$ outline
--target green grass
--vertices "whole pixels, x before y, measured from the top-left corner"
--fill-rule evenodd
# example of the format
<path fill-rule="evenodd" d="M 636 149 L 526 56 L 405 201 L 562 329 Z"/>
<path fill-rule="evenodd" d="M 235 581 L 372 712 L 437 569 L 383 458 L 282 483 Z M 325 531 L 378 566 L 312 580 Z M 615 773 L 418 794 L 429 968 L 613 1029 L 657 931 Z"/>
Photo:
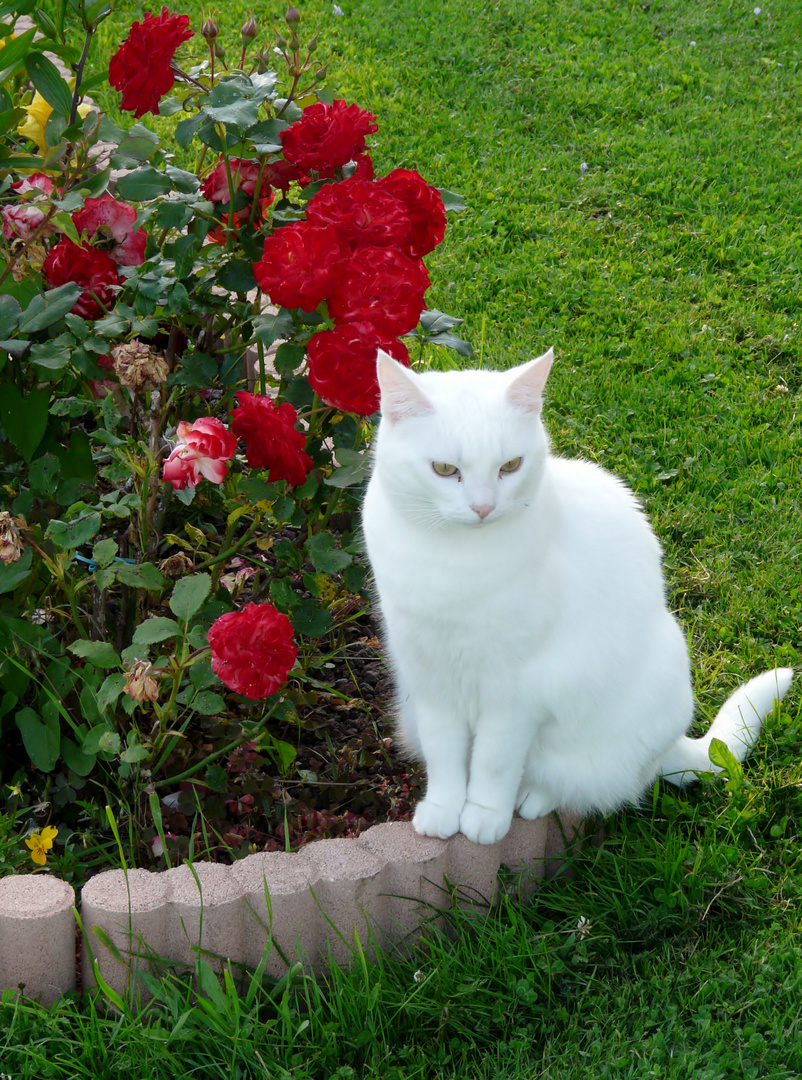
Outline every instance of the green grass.
<path fill-rule="evenodd" d="M 753 1 L 504 0 L 470 5 L 461 0 L 343 0 L 344 18 L 316 0 L 302 7 L 303 27 L 321 29 L 321 54 L 330 56 L 331 80 L 345 97 L 376 113 L 381 127 L 372 144 L 378 173 L 405 166 L 465 196 L 470 209 L 452 220 L 445 243 L 430 259 L 430 304 L 466 319 L 463 332 L 486 364 L 504 367 L 556 346 L 547 420 L 558 452 L 591 457 L 628 480 L 645 503 L 665 548 L 671 602 L 688 632 L 703 719 L 743 678 L 775 663 L 799 664 L 801 615 L 799 463 L 802 448 L 800 320 L 801 268 L 799 159 L 802 11 L 793 0 L 770 0 L 756 16 Z M 251 1000 L 230 995 L 193 1010 L 176 989 L 139 1024 L 128 1014 L 69 1003 L 48 1013 L 31 1006 L 3 1005 L 0 1069 L 17 1077 L 309 1077 L 318 1080 L 545 1077 L 791 1078 L 800 1074 L 802 744 L 797 690 L 773 719 L 737 791 L 717 779 L 681 797 L 658 790 L 653 805 L 607 821 L 605 841 L 576 870 L 574 880 L 548 883 L 532 902 L 508 901 L 484 920 L 454 917 L 451 928 L 407 961 L 384 959 L 320 981 L 254 989 Z M 229 4 L 220 22 L 237 31 L 248 10 Z M 575 932 L 580 916 L 591 922 L 587 938 Z M 200 3 L 181 5 L 199 25 Z M 258 21 L 278 20 L 274 5 Z"/>

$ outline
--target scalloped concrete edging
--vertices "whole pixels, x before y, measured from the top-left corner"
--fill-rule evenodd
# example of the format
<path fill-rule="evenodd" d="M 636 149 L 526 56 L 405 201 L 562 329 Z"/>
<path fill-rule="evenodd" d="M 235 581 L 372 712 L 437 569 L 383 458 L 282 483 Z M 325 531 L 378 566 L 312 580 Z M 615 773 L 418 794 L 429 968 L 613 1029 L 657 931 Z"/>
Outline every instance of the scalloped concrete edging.
<path fill-rule="evenodd" d="M 207 863 L 181 866 L 163 872 L 110 870 L 93 877 L 81 891 L 81 919 L 85 933 L 82 968 L 84 989 L 96 984 L 92 955 L 101 979 L 120 995 L 128 990 L 136 967 L 147 969 L 149 955 L 192 967 L 200 953 L 221 967 L 228 962 L 255 968 L 269 947 L 265 971 L 277 978 L 287 970 L 286 962 L 300 961 L 317 971 L 331 958 L 345 964 L 352 958 L 357 936 L 362 947 L 393 947 L 417 934 L 423 920 L 450 906 L 456 888 L 462 904 L 492 902 L 500 866 L 526 870 L 528 885 L 559 870 L 566 845 L 581 835 L 581 819 L 566 813 L 532 821 L 514 820 L 507 836 L 496 845 L 480 846 L 459 834 L 447 841 L 419 836 L 409 822 L 378 824 L 355 839 L 316 840 L 296 853 L 257 853 L 229 866 Z M 74 890 L 66 883 L 48 875 L 16 875 L 0 879 L 0 990 L 21 988 L 25 995 L 50 1005 L 59 995 L 76 989 Z"/>

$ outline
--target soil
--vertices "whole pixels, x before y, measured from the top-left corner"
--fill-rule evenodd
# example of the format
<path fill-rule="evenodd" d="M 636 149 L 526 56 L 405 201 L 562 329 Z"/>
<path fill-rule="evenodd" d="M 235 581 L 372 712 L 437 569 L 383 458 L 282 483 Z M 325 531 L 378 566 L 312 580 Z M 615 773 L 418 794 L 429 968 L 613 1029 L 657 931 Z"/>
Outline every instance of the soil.
<path fill-rule="evenodd" d="M 341 647 L 326 662 L 318 688 L 286 688 L 296 716 L 291 723 L 279 723 L 270 731 L 285 747 L 245 744 L 229 756 L 223 767 L 206 773 L 210 786 L 184 783 L 162 798 L 163 824 L 171 856 L 186 857 L 192 844 L 194 855 L 226 862 L 260 851 L 295 850 L 312 840 L 335 837 L 354 837 L 375 823 L 409 819 L 421 794 L 422 771 L 402 755 L 395 741 L 389 707 L 393 691 L 387 667 L 381 657 L 376 621 L 366 605 L 356 618 L 339 631 Z M 164 866 L 159 840 L 151 842 L 156 869 Z M 291 756 L 297 750 L 294 760 L 282 763 L 282 752 Z"/>

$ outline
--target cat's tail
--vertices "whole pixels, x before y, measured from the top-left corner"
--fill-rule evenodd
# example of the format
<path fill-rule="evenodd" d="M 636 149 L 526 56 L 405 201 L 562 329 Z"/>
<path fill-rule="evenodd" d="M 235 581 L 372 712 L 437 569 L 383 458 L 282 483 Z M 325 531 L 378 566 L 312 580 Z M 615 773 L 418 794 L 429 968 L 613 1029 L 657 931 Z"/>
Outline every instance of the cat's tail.
<path fill-rule="evenodd" d="M 713 739 L 721 740 L 739 761 L 743 761 L 756 743 L 763 721 L 773 708 L 775 703 L 783 698 L 789 688 L 794 673 L 792 668 L 776 668 L 765 672 L 749 681 L 735 691 L 723 705 L 705 735 L 697 739 L 681 736 L 659 759 L 659 772 L 666 780 L 681 787 L 693 782 L 698 772 L 720 771 L 719 767 L 711 763 L 709 755 L 710 746 Z"/>

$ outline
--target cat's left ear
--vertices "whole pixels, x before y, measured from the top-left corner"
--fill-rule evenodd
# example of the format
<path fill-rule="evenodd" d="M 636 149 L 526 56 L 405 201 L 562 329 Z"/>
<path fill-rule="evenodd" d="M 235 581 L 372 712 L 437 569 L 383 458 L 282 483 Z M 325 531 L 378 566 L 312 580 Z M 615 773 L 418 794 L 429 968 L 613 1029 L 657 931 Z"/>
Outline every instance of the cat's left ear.
<path fill-rule="evenodd" d="M 381 415 L 392 424 L 422 416 L 434 411 L 431 403 L 420 387 L 418 378 L 407 368 L 380 348 L 377 357 L 377 373 L 381 394 Z"/>
<path fill-rule="evenodd" d="M 513 378 L 506 391 L 507 400 L 512 404 L 527 411 L 538 413 L 542 410 L 544 388 L 553 362 L 553 349 L 549 348 L 547 352 L 535 359 L 517 368 L 512 372 Z"/>

